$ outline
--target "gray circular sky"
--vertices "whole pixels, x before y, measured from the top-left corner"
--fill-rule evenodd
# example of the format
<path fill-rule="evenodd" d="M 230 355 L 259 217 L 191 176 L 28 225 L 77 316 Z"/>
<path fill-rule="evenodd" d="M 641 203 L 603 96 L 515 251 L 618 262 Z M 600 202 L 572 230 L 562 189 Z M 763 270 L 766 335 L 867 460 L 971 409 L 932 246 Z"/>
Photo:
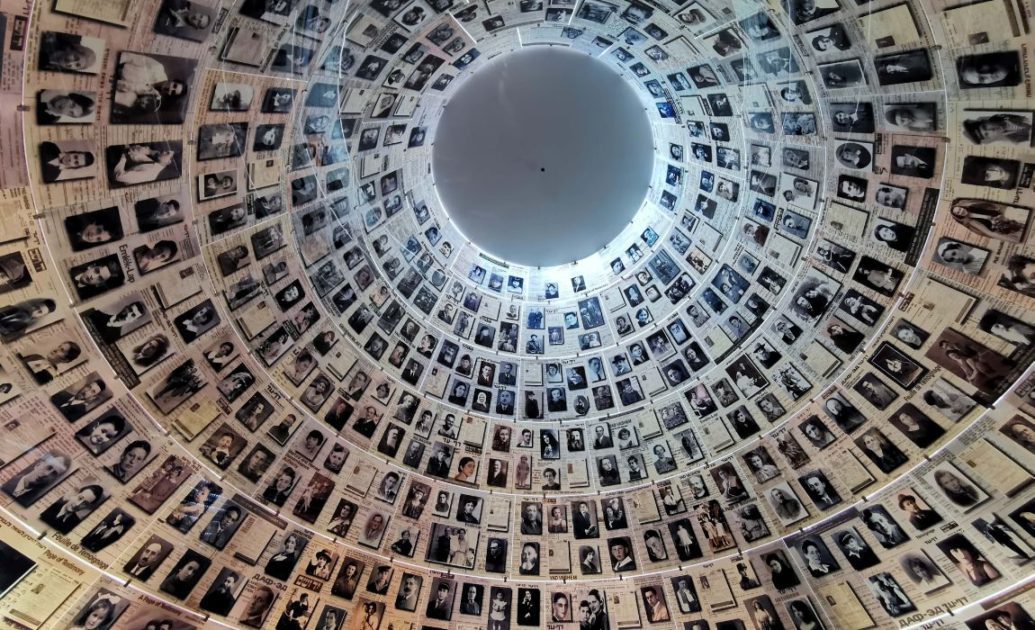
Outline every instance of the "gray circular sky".
<path fill-rule="evenodd" d="M 611 241 L 630 220 L 645 199 L 653 163 L 653 137 L 647 115 L 633 88 L 608 65 L 588 55 L 559 48 L 536 47 L 502 55 L 466 79 L 447 104 L 439 122 L 433 148 L 433 178 L 446 211 L 465 236 L 487 252 L 510 262 L 531 266 L 559 265 L 586 257 Z"/>

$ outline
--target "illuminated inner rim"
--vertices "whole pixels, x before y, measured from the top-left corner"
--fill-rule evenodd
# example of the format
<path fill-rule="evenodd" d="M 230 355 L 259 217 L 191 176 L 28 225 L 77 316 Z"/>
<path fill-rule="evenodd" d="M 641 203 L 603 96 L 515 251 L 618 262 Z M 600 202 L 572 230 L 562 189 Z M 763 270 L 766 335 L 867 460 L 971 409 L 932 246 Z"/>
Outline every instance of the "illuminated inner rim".
<path fill-rule="evenodd" d="M 592 254 L 611 241 L 631 219 L 644 200 L 650 180 L 653 160 L 652 132 L 644 106 L 632 87 L 608 65 L 586 54 L 558 48 L 534 48 L 503 55 L 469 77 L 448 102 L 438 124 L 433 151 L 433 171 L 436 188 L 447 212 L 463 234 L 485 251 L 507 261 L 530 266 L 549 266 L 572 262 Z"/>

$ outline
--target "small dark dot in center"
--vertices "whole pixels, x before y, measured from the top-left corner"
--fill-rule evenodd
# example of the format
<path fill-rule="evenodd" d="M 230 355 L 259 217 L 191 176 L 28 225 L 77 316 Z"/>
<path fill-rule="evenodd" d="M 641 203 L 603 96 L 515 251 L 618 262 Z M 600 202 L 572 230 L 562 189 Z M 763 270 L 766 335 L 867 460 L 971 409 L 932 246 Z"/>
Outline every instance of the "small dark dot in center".
<path fill-rule="evenodd" d="M 545 167 L 544 167 L 540 168 L 541 173 L 546 171 Z"/>

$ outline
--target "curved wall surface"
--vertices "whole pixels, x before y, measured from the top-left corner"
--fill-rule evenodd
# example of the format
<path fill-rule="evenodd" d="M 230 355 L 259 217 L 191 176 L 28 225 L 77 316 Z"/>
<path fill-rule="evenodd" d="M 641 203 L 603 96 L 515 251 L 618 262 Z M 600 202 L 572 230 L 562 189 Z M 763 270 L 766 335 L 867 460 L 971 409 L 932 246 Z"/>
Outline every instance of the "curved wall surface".
<path fill-rule="evenodd" d="M 783 2 L 672 0 L 374 0 L 370 3 L 320 0 L 0 0 L 3 47 L 0 94 L 0 612 L 9 627 L 165 630 L 224 626 L 288 630 L 546 627 L 560 629 L 1033 628 L 1032 559 L 1035 555 L 1035 277 L 1030 5 L 1009 0 L 788 0 Z M 552 46 L 598 58 L 634 87 L 649 117 L 654 150 L 649 189 L 631 221 L 602 249 L 570 264 L 532 267 L 498 259 L 461 234 L 431 178 L 438 121 L 453 94 L 490 62 L 521 49 Z"/>

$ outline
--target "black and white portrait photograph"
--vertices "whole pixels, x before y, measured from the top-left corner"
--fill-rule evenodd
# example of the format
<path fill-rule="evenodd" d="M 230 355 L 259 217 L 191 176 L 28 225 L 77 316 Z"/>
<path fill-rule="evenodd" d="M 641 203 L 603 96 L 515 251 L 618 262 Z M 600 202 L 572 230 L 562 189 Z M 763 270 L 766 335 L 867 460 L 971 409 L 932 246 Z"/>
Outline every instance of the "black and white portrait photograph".
<path fill-rule="evenodd" d="M 826 27 L 805 32 L 805 39 L 816 53 L 834 53 L 841 51 L 849 50 L 852 46 L 852 41 L 843 25 L 837 22 Z"/>
<path fill-rule="evenodd" d="M 875 124 L 873 104 L 868 102 L 834 102 L 829 104 L 830 121 L 833 131 L 840 133 L 851 133 L 866 134 L 875 132 Z"/>
<path fill-rule="evenodd" d="M 240 156 L 244 151 L 248 127 L 248 123 L 221 123 L 202 125 L 198 131 L 198 140 L 197 159 L 201 161 L 228 158 Z"/>
<path fill-rule="evenodd" d="M 96 92 L 83 90 L 64 90 L 48 89 L 37 92 L 36 102 L 36 120 L 39 125 L 84 124 L 91 124 L 96 121 L 98 97 Z"/>
<path fill-rule="evenodd" d="M 213 303 L 208 299 L 185 311 L 173 320 L 177 331 L 186 343 L 190 343 L 219 324 L 221 320 Z"/>
<path fill-rule="evenodd" d="M 96 628 L 100 630 L 107 630 L 114 627 L 116 623 L 131 603 L 129 599 L 118 595 L 111 591 L 102 588 L 92 595 L 82 609 L 75 616 L 75 621 L 71 627 L 80 628 Z"/>
<path fill-rule="evenodd" d="M 854 281 L 880 294 L 890 297 L 894 296 L 896 290 L 906 274 L 896 268 L 882 262 L 869 256 L 862 256 L 853 275 Z"/>
<path fill-rule="evenodd" d="M 840 10 L 840 6 L 836 0 L 820 0 L 816 1 L 808 0 L 785 0 L 782 4 L 788 15 L 794 24 L 799 25 L 815 20 Z"/>
<path fill-rule="evenodd" d="M 264 113 L 284 114 L 289 113 L 292 109 L 294 102 L 296 90 L 290 88 L 278 87 L 266 88 L 260 109 Z"/>
<path fill-rule="evenodd" d="M 42 179 L 45 184 L 84 179 L 91 179 L 97 176 L 99 172 L 98 153 L 93 143 L 82 140 L 66 140 L 57 142 L 47 141 L 39 144 L 38 153 Z"/>
<path fill-rule="evenodd" d="M 725 57 L 740 53 L 745 49 L 745 45 L 738 35 L 735 28 L 728 28 L 719 31 L 712 35 L 702 38 L 702 43 L 708 48 L 713 51 L 720 57 Z"/>
<path fill-rule="evenodd" d="M 247 84 L 222 81 L 214 85 L 209 105 L 209 111 L 230 112 L 244 112 L 250 110 L 254 96 L 254 88 Z"/>
<path fill-rule="evenodd" d="M 814 578 L 821 578 L 837 572 L 842 569 L 821 537 L 817 536 L 808 536 L 798 546 L 805 567 Z"/>
<path fill-rule="evenodd" d="M 859 59 L 851 59 L 844 61 L 840 61 L 818 65 L 821 80 L 827 89 L 834 90 L 862 86 L 866 85 L 866 77 L 864 69 Z M 799 0 L 806 3 L 811 0 Z"/>
<path fill-rule="evenodd" d="M 180 178 L 182 170 L 182 143 L 178 141 L 168 141 L 127 145 L 114 145 L 106 147 L 105 152 L 109 184 L 113 189 Z"/>
<path fill-rule="evenodd" d="M 176 599 L 185 600 L 200 581 L 211 565 L 211 559 L 192 549 L 187 549 L 173 567 L 165 579 L 161 583 L 158 589 Z"/>
<path fill-rule="evenodd" d="M 888 103 L 883 106 L 884 123 L 893 131 L 899 131 L 907 133 L 917 133 L 932 132 L 939 128 L 938 109 L 937 102 L 902 102 L 900 103 Z"/>
<path fill-rule="evenodd" d="M 910 459 L 883 433 L 877 429 L 870 429 L 855 440 L 856 445 L 872 462 L 881 472 L 888 474 L 906 463 Z"/>
<path fill-rule="evenodd" d="M 122 286 L 126 281 L 125 273 L 117 255 L 113 254 L 71 267 L 68 272 L 69 278 L 72 286 L 80 300 L 87 300 Z"/>
<path fill-rule="evenodd" d="M 5 494 L 23 507 L 29 507 L 42 497 L 74 471 L 72 459 L 62 451 L 52 450 L 43 453 L 34 461 L 23 468 L 0 487 Z"/>
<path fill-rule="evenodd" d="M 1023 74 L 1022 57 L 1018 51 L 1003 51 L 961 56 L 956 58 L 955 67 L 960 89 L 965 90 L 1016 86 L 1021 82 Z"/>
<path fill-rule="evenodd" d="M 273 151 L 280 148 L 285 133 L 283 124 L 261 124 L 256 126 L 253 139 L 252 150 L 257 152 L 266 151 Z"/>
<path fill-rule="evenodd" d="M 167 195 L 165 196 L 146 198 L 136 202 L 134 206 L 135 217 L 140 231 L 145 233 L 183 222 L 185 209 L 183 200 L 177 195 Z"/>
<path fill-rule="evenodd" d="M 155 453 L 155 449 L 150 441 L 142 439 L 135 439 L 124 444 L 119 452 L 116 460 L 111 464 L 105 467 L 105 470 L 121 483 L 126 484 L 145 468 Z"/>
<path fill-rule="evenodd" d="M 937 152 L 934 148 L 899 145 L 893 145 L 891 150 L 890 167 L 890 172 L 894 175 L 931 179 L 934 175 L 937 161 Z"/>
<path fill-rule="evenodd" d="M 98 373 L 92 372 L 74 382 L 67 387 L 51 395 L 49 400 L 67 421 L 73 422 L 88 415 L 95 409 L 112 398 L 113 394 L 108 384 Z"/>
<path fill-rule="evenodd" d="M 885 410 L 898 398 L 899 394 L 879 377 L 872 373 L 866 373 L 853 385 L 852 389 L 871 405 L 880 410 Z M 906 372 L 912 370 L 912 364 L 908 365 L 903 364 L 901 370 L 902 376 Z M 897 361 L 893 357 L 891 361 Z"/>
<path fill-rule="evenodd" d="M 179 124 L 184 122 L 190 98 L 189 89 L 193 82 L 196 61 L 191 59 L 126 51 L 121 51 L 115 66 L 111 118 L 112 124 Z"/>
<path fill-rule="evenodd" d="M 135 525 L 136 520 L 131 514 L 120 508 L 114 508 L 96 525 L 85 534 L 81 540 L 82 546 L 92 552 L 97 553 L 112 544 L 119 541 Z"/>
<path fill-rule="evenodd" d="M 926 552 L 921 550 L 904 555 L 900 560 L 899 563 L 907 578 L 919 589 L 926 594 L 940 590 L 952 583 L 938 567 Z"/>
<path fill-rule="evenodd" d="M 248 579 L 236 570 L 229 567 L 224 567 L 218 573 L 206 592 L 199 601 L 199 608 L 220 615 L 228 615 L 239 597 L 243 592 Z"/>
<path fill-rule="evenodd" d="M 874 61 L 878 82 L 883 86 L 890 86 L 909 83 L 916 83 L 930 80 L 933 76 L 933 72 L 928 51 L 922 48 L 887 55 L 875 56 Z"/>
<path fill-rule="evenodd" d="M 869 359 L 870 363 L 904 389 L 909 390 L 927 374 L 928 370 L 913 359 L 906 353 L 890 342 L 883 342 Z"/>
<path fill-rule="evenodd" d="M 239 174 L 236 169 L 204 174 L 197 175 L 197 192 L 199 201 L 204 201 L 236 194 L 238 190 L 238 182 Z"/>
<path fill-rule="evenodd" d="M 911 403 L 905 403 L 889 417 L 891 425 L 900 431 L 907 439 L 920 448 L 926 448 L 936 442 L 945 434 L 945 430 L 935 421 Z"/>
<path fill-rule="evenodd" d="M 867 143 L 852 141 L 847 141 L 838 145 L 835 149 L 834 154 L 838 163 L 845 168 L 855 170 L 863 170 L 869 168 L 872 164 L 874 152 L 872 143 Z"/>
<path fill-rule="evenodd" d="M 1013 243 L 1019 243 L 1023 241 L 1030 225 L 1031 209 L 1024 207 L 982 199 L 957 198 L 953 200 L 950 212 L 952 220 L 961 225 L 977 236 Z"/>
<path fill-rule="evenodd" d="M 965 110 L 962 114 L 960 122 L 963 137 L 972 144 L 985 146 L 994 145 L 1017 146 L 1030 146 L 1032 137 L 1033 112 L 993 110 L 976 110 Z"/>
<path fill-rule="evenodd" d="M 95 37 L 57 32 L 43 32 L 40 37 L 39 48 L 38 67 L 40 71 L 82 74 L 96 74 L 100 72 L 104 63 L 106 48 L 104 40 Z"/>
<path fill-rule="evenodd" d="M 952 505 L 961 512 L 969 512 L 989 499 L 989 495 L 976 483 L 963 473 L 960 469 L 950 462 L 942 461 L 924 476 L 925 481 Z"/>
<path fill-rule="evenodd" d="M 994 581 L 1002 576 L 999 569 L 963 534 L 957 533 L 935 544 L 960 572 L 975 586 L 981 586 Z"/>
<path fill-rule="evenodd" d="M 132 250 L 132 255 L 138 271 L 142 275 L 147 275 L 176 262 L 180 259 L 181 252 L 180 245 L 174 240 L 160 240 L 151 245 L 140 245 Z"/>
<path fill-rule="evenodd" d="M 998 286 L 1028 296 L 1035 296 L 1035 259 L 1019 254 L 1014 254 L 1007 261 L 1007 269 L 997 282 Z"/>
<path fill-rule="evenodd" d="M 814 504 L 821 510 L 826 510 L 840 503 L 842 499 L 840 495 L 823 471 L 817 470 L 806 474 L 797 479 Z"/>
<path fill-rule="evenodd" d="M 877 601 L 888 615 L 896 618 L 915 611 L 916 607 L 890 572 L 880 572 L 868 578 L 868 584 Z"/>
<path fill-rule="evenodd" d="M 197 42 L 204 42 L 210 33 L 217 12 L 215 8 L 197 0 L 163 0 L 162 4 L 157 13 L 153 31 L 159 34 Z"/>
<path fill-rule="evenodd" d="M 964 160 L 961 175 L 961 181 L 965 184 L 987 188 L 1008 190 L 1013 188 L 1017 185 L 1020 174 L 1021 163 L 1016 160 L 974 156 L 966 156 Z"/>
<path fill-rule="evenodd" d="M 1035 626 L 1035 622 L 1028 612 L 1017 603 L 1012 601 L 994 607 L 991 611 L 982 613 L 966 621 L 967 628 L 971 630 L 984 630 L 997 625 L 1002 628 L 1023 628 Z"/>

